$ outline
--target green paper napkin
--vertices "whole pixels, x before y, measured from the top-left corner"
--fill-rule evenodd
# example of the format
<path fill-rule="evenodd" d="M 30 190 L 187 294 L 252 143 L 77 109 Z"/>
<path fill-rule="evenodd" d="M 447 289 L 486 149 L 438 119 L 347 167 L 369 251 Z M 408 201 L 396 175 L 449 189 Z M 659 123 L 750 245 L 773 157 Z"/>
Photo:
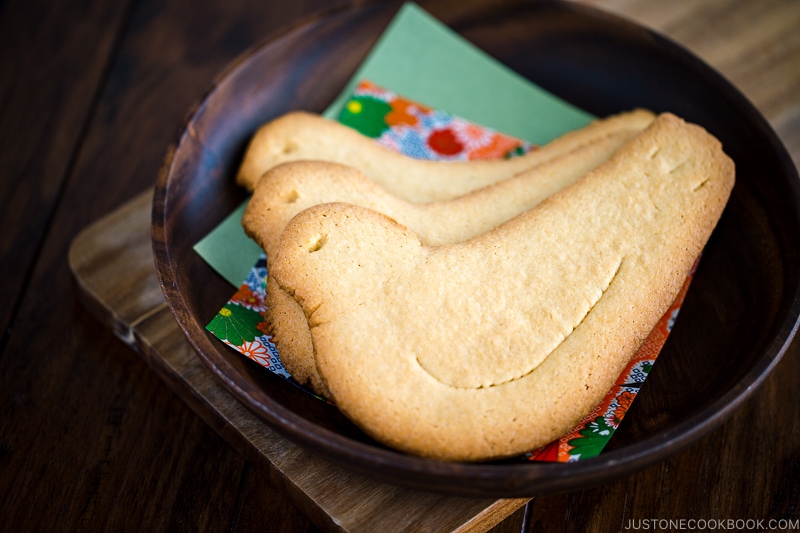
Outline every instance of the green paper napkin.
<path fill-rule="evenodd" d="M 451 30 L 413 3 L 403 5 L 363 63 L 339 96 L 323 114 L 336 120 L 342 107 L 360 79 L 367 79 L 406 97 L 464 118 L 470 121 L 525 140 L 535 144 L 543 144 L 566 132 L 586 125 L 594 117 L 547 92 L 499 63 Z M 195 251 L 236 288 L 244 279 L 260 254 L 260 249 L 244 233 L 240 224 L 243 204 L 195 246 Z"/>

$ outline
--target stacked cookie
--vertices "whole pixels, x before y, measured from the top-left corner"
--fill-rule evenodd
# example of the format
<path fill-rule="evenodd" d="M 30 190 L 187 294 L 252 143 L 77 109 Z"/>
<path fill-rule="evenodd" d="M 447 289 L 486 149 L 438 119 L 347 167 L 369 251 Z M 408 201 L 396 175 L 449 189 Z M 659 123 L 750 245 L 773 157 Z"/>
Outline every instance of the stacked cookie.
<path fill-rule="evenodd" d="M 266 250 L 268 259 L 268 321 L 283 361 L 294 377 L 330 399 L 369 435 L 396 449 L 437 459 L 475 461 L 515 455 L 539 447 L 564 434 L 600 401 L 630 358 L 675 297 L 720 216 L 734 182 L 733 165 L 712 135 L 674 116 L 638 110 L 597 121 L 521 157 L 493 162 L 447 163 L 412 160 L 388 150 L 352 130 L 313 115 L 295 112 L 261 128 L 250 144 L 238 180 L 254 192 L 243 219 L 244 230 Z"/>

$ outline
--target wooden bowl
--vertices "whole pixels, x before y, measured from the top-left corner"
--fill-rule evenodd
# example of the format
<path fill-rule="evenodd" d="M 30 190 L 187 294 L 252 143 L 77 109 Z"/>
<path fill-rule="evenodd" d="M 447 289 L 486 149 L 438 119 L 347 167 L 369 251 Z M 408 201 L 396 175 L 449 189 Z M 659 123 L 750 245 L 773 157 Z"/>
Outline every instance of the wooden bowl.
<path fill-rule="evenodd" d="M 468 496 L 515 497 L 575 490 L 610 481 L 660 461 L 716 427 L 747 398 L 777 363 L 794 334 L 800 313 L 800 187 L 796 169 L 775 133 L 755 108 L 719 74 L 684 49 L 656 33 L 592 9 L 559 2 L 530 2 L 523 6 L 473 6 L 443 21 L 495 58 L 546 89 L 599 116 L 639 107 L 671 112 L 702 125 L 719 138 L 737 166 L 737 183 L 725 212 L 706 249 L 676 325 L 648 379 L 614 437 L 599 457 L 568 464 L 534 463 L 453 464 L 412 457 L 383 447 L 364 435 L 330 405 L 317 400 L 223 345 L 204 328 L 234 290 L 192 251 L 192 246 L 246 198 L 233 179 L 248 139 L 259 125 L 294 108 L 321 112 L 339 92 L 397 10 L 398 4 L 360 7 L 321 18 L 271 40 L 247 53 L 220 77 L 190 116 L 158 179 L 153 209 L 153 244 L 156 266 L 168 304 L 199 356 L 237 399 L 293 442 L 344 467 L 402 486 Z"/>

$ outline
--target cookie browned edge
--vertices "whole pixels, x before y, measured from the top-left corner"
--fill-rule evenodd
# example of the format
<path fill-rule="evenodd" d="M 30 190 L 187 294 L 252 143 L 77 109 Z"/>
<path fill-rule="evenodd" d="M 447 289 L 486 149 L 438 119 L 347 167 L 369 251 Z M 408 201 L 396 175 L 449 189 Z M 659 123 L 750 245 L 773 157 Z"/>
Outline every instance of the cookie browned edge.
<path fill-rule="evenodd" d="M 482 187 L 536 165 L 559 154 L 567 153 L 591 139 L 622 128 L 631 128 L 633 123 L 652 121 L 652 112 L 639 109 L 593 121 L 584 127 L 567 133 L 541 147 L 537 147 L 524 155 L 507 159 L 479 161 L 459 161 L 447 162 L 413 159 L 384 147 L 353 129 L 319 115 L 300 111 L 288 113 L 260 127 L 249 143 L 236 178 L 238 185 L 252 191 L 260 177 L 268 170 L 284 162 L 302 160 L 325 160 L 355 167 L 395 196 L 417 203 L 449 199 Z"/>
<path fill-rule="evenodd" d="M 311 362 L 312 344 L 300 309 L 291 309 L 291 299 L 280 293 L 280 289 L 268 281 L 266 298 L 267 310 L 266 317 L 271 329 L 272 339 L 281 356 L 284 365 L 297 381 L 326 397 L 330 395 Z M 595 141 L 632 129 L 641 130 L 650 124 L 656 115 L 641 108 L 594 121 L 585 127 L 566 134 L 537 150 L 536 158 L 540 165 L 578 151 Z M 265 125 L 251 143 L 251 150 L 262 149 L 266 146 L 290 146 L 297 151 L 300 140 L 295 135 L 305 136 L 314 127 L 314 137 L 340 132 L 341 125 L 308 113 L 294 112 Z M 377 154 L 384 154 L 384 149 L 356 132 L 348 132 L 344 138 L 353 137 L 353 142 L 358 143 L 365 140 L 379 148 Z M 454 163 L 426 162 L 426 168 L 435 169 L 450 168 Z M 392 153 L 392 157 L 405 164 L 417 164 L 409 158 Z M 456 165 L 462 169 L 475 164 L 481 165 L 488 162 L 473 162 Z M 248 158 L 246 158 L 239 176 L 247 175 Z M 357 146 L 344 142 L 340 145 L 352 150 Z M 252 236 L 254 232 L 245 223 L 245 231 Z"/>
<path fill-rule="evenodd" d="M 452 200 L 422 204 L 414 204 L 395 197 L 367 178 L 357 169 L 329 162 L 307 161 L 284 163 L 264 175 L 257 186 L 242 219 L 246 233 L 272 257 L 277 250 L 281 231 L 293 216 L 310 205 L 336 201 L 356 204 L 383 212 L 413 230 L 424 244 L 430 245 L 460 242 L 490 230 L 516 215 L 534 206 L 547 196 L 567 186 L 604 161 L 628 141 L 640 133 L 641 128 L 615 132 L 514 176 Z M 302 331 L 307 328 L 304 316 L 292 299 L 281 293 L 274 283 L 267 283 L 267 320 L 272 326 L 271 333 L 285 367 L 299 383 L 308 384 L 319 394 L 326 396 L 327 390 L 316 372 L 310 336 Z"/>
<path fill-rule="evenodd" d="M 649 259 L 659 265 L 658 277 L 636 295 L 634 308 L 614 310 L 625 314 L 626 330 L 601 331 L 576 329 L 569 342 L 581 343 L 576 353 L 582 353 L 581 366 L 592 378 L 558 381 L 558 365 L 564 361 L 560 355 L 549 356 L 531 376 L 562 387 L 561 392 L 570 396 L 546 408 L 532 407 L 527 402 L 535 395 L 526 389 L 509 388 L 515 393 L 489 404 L 489 412 L 498 414 L 507 403 L 527 414 L 532 409 L 542 416 L 533 421 L 536 436 L 518 435 L 518 421 L 487 419 L 476 414 L 484 402 L 477 401 L 459 406 L 459 387 L 441 388 L 455 399 L 445 403 L 461 410 L 453 413 L 463 425 L 450 432 L 439 431 L 439 425 L 447 426 L 450 420 L 426 420 L 424 410 L 433 398 L 421 390 L 408 392 L 394 399 L 395 411 L 387 411 L 381 397 L 372 393 L 361 399 L 360 378 L 353 374 L 351 355 L 341 360 L 341 340 L 326 320 L 338 315 L 336 302 L 323 303 L 311 287 L 313 276 L 292 259 L 294 251 L 309 245 L 310 236 L 329 235 L 330 224 L 344 224 L 347 217 L 371 221 L 376 226 L 392 227 L 397 235 L 404 234 L 413 247 L 413 235 L 381 214 L 351 205 L 331 204 L 311 208 L 298 215 L 285 230 L 277 260 L 273 266 L 273 278 L 302 305 L 311 329 L 319 369 L 339 407 L 369 434 L 388 445 L 408 452 L 445 460 L 479 460 L 513 455 L 546 443 L 567 431 L 601 399 L 631 356 L 674 299 L 695 259 L 702 249 L 724 208 L 734 181 L 733 163 L 722 151 L 717 141 L 703 130 L 665 113 L 656 123 L 669 141 L 688 143 L 708 157 L 703 175 L 691 175 L 705 200 L 690 212 L 693 223 L 677 236 L 667 255 Z M 627 154 L 618 153 L 611 165 L 605 165 L 580 182 L 544 202 L 541 209 L 553 209 L 592 189 L 587 187 L 610 169 L 618 173 L 625 167 Z M 492 234 L 517 230 L 539 207 L 515 218 L 494 231 L 474 240 L 492 239 Z M 463 399 L 474 400 L 472 390 L 482 390 L 485 398 L 502 387 L 467 389 Z M 512 383 L 537 383 L 526 376 Z M 598 321 L 614 318 L 606 312 Z M 641 157 L 645 145 L 635 147 Z M 380 383 L 377 390 L 390 392 Z M 597 342 L 582 344 L 588 337 Z M 469 420 L 474 414 L 481 424 Z M 397 406 L 411 409 L 410 414 Z M 323 331 L 314 324 L 326 326 Z M 485 424 L 493 424 L 490 432 Z M 394 375 L 392 383 L 399 383 Z"/>

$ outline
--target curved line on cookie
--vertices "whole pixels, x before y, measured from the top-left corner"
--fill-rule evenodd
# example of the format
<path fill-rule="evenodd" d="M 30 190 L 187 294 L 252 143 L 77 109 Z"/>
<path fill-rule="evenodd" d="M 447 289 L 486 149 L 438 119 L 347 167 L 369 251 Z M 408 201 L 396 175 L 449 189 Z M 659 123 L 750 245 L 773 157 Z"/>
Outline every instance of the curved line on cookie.
<path fill-rule="evenodd" d="M 525 378 L 531 374 L 552 354 L 562 345 L 577 328 L 581 325 L 594 309 L 609 289 L 618 275 L 625 260 L 625 255 L 619 259 L 610 278 L 601 291 L 599 295 L 586 312 L 571 329 L 539 362 L 523 373 L 506 380 L 486 385 L 482 385 L 470 387 L 462 387 L 456 386 L 441 380 L 431 373 L 422 363 L 418 357 L 414 357 L 416 362 L 422 370 L 432 378 L 438 382 L 453 389 L 470 390 L 477 390 L 504 385 Z"/>

